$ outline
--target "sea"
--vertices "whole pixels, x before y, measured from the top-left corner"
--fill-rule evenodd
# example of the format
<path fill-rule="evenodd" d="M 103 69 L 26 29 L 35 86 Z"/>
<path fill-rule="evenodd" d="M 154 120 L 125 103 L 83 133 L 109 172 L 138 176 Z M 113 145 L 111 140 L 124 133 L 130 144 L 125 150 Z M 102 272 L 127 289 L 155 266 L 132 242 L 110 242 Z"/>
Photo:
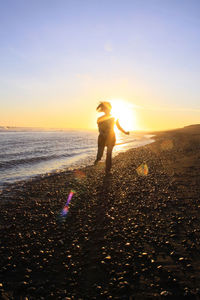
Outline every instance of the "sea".
<path fill-rule="evenodd" d="M 1 191 L 5 187 L 16 182 L 40 176 L 47 176 L 60 171 L 71 170 L 93 164 L 96 156 L 98 132 L 96 131 L 70 130 L 66 131 L 60 130 L 62 131 L 4 131 L 0 132 L 0 187 Z M 113 152 L 113 156 L 115 156 L 119 153 L 127 150 L 131 148 L 136 148 L 147 144 L 153 142 L 153 135 L 142 133 L 131 133 L 128 136 L 117 132 L 117 140 Z M 105 153 L 103 158 L 105 160 Z"/>

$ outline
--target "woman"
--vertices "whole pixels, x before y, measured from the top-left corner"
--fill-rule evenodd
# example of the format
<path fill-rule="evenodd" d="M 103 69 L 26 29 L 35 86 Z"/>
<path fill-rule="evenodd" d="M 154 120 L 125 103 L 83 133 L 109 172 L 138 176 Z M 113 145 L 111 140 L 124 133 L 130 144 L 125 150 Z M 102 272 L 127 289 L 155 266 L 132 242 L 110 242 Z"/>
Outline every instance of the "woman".
<path fill-rule="evenodd" d="M 109 173 L 112 165 L 112 151 L 115 144 L 116 140 L 114 129 L 114 125 L 116 124 L 118 129 L 123 132 L 123 133 L 128 135 L 130 133 L 126 131 L 120 126 L 118 119 L 116 122 L 114 117 L 112 117 L 111 112 L 112 107 L 110 103 L 108 102 L 100 102 L 100 103 L 97 108 L 98 113 L 99 112 L 104 112 L 104 115 L 98 118 L 97 121 L 99 131 L 98 144 L 98 148 L 97 157 L 95 161 L 96 165 L 101 159 L 103 155 L 104 149 L 106 146 L 107 148 L 106 161 L 106 173 Z"/>

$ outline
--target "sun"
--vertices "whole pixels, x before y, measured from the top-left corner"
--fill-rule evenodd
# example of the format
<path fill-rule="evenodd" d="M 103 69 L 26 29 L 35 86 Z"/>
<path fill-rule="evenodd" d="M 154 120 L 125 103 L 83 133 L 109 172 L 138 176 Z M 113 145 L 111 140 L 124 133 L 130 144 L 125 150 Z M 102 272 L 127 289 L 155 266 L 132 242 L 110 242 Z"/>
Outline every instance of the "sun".
<path fill-rule="evenodd" d="M 118 119 L 120 124 L 124 130 L 129 131 L 135 130 L 137 128 L 136 119 L 136 115 L 134 110 L 134 106 L 130 103 L 127 102 L 123 100 L 110 100 L 110 102 L 112 106 L 111 114 L 116 118 L 114 119 Z"/>

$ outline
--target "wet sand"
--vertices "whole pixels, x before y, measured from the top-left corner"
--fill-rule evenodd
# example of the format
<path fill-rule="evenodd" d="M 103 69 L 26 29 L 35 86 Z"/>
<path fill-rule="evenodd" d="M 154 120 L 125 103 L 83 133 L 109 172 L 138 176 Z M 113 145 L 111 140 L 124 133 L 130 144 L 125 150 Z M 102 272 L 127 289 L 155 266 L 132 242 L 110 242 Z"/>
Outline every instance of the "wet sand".
<path fill-rule="evenodd" d="M 119 154 L 113 161 L 112 175 L 105 176 L 103 163 L 74 172 L 63 172 L 44 178 L 20 183 L 1 193 L 0 210 L 0 238 L 1 242 L 0 257 L 0 294 L 3 299 L 127 299 L 131 300 L 154 299 L 200 299 L 200 138 L 200 124 L 183 129 L 157 133 L 155 143 Z M 75 190 L 66 219 L 62 218 L 60 214 L 71 189 Z M 138 175 L 136 169 L 144 160 L 149 168 L 149 174 L 143 177 Z"/>

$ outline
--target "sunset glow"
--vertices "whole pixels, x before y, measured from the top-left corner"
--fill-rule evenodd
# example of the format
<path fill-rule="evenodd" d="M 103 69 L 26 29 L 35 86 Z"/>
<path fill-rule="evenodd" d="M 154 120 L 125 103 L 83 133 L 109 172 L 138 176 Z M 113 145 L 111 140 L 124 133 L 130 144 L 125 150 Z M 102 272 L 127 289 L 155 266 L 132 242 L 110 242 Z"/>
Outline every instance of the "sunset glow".
<path fill-rule="evenodd" d="M 120 124 L 125 130 L 129 131 L 136 130 L 137 128 L 136 118 L 136 114 L 133 108 L 133 105 L 123 100 L 111 100 L 112 108 L 111 114 L 115 117 L 116 121 L 118 119 Z"/>
<path fill-rule="evenodd" d="M 130 130 L 161 130 L 181 127 L 192 124 L 199 123 L 199 102 L 200 88 L 198 76 L 200 65 L 200 47 L 199 20 L 200 2 L 196 1 L 173 1 L 117 1 L 63 1 L 31 1 L 12 1 L 12 10 L 9 1 L 2 1 L 0 12 L 0 28 L 1 42 L 0 55 L 1 59 L 0 76 L 0 126 L 9 126 L 75 129 L 97 129 L 96 122 L 96 108 L 99 101 L 113 101 L 113 114 L 120 119 L 121 125 Z M 117 102 L 113 99 L 122 99 Z"/>

